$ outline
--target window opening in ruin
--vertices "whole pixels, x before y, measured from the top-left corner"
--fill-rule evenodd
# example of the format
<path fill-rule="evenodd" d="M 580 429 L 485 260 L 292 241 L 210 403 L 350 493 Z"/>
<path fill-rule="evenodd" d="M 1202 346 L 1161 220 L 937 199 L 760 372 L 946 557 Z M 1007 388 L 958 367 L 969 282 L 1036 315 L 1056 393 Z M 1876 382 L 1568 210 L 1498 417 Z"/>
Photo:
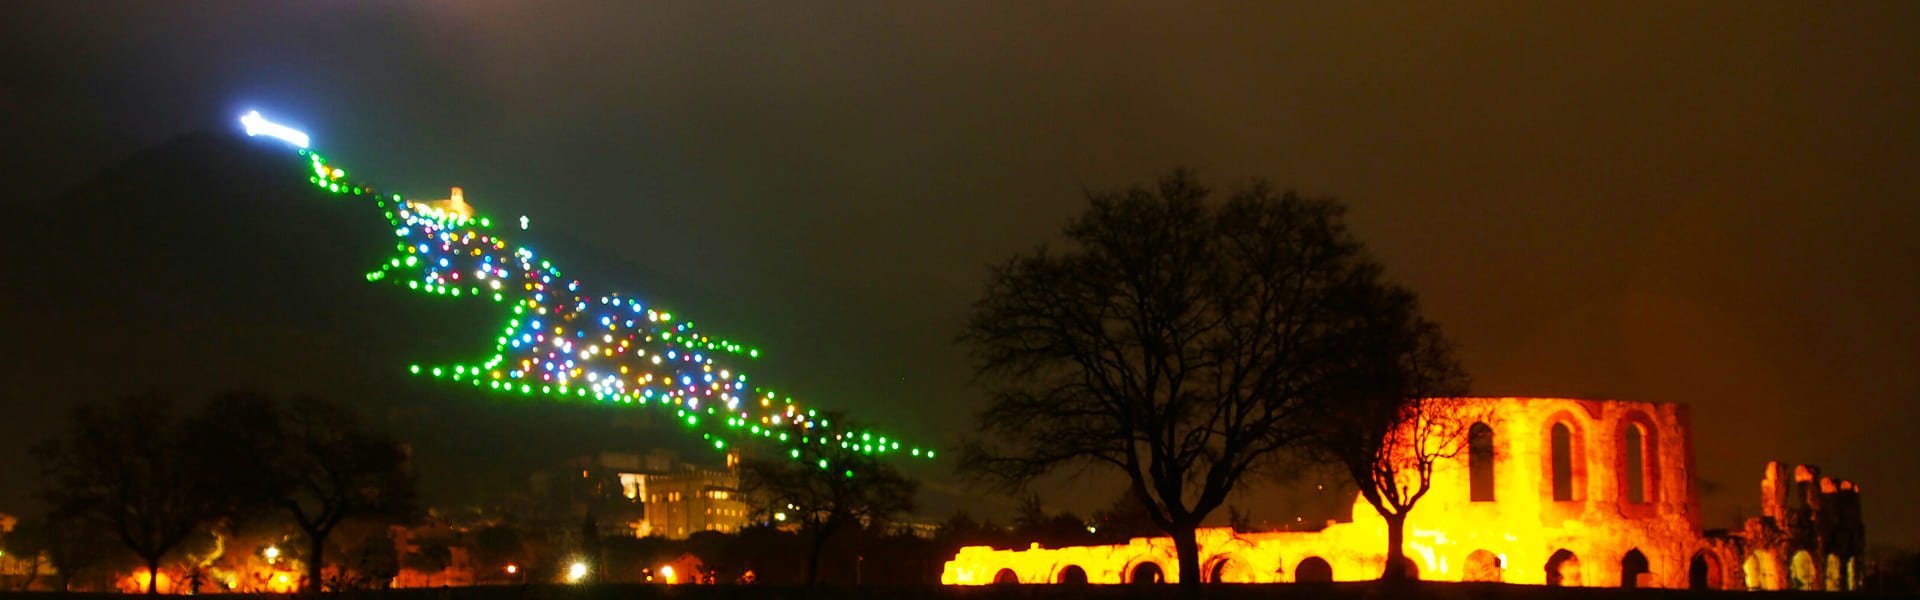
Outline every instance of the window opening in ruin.
<path fill-rule="evenodd" d="M 1011 569 L 1003 568 L 997 572 L 992 583 L 999 584 L 1016 584 L 1020 583 L 1017 574 Z"/>
<path fill-rule="evenodd" d="M 1208 571 L 1207 582 L 1216 583 L 1250 583 L 1254 582 L 1249 571 L 1243 561 L 1236 560 L 1230 556 L 1222 556 L 1215 559 Z"/>
<path fill-rule="evenodd" d="M 1790 567 L 1790 573 L 1793 590 L 1812 590 L 1816 589 L 1814 585 L 1817 579 L 1816 567 L 1812 556 L 1805 549 L 1795 553 L 1792 557 Z"/>
<path fill-rule="evenodd" d="M 1129 583 L 1138 584 L 1155 584 L 1164 583 L 1164 573 L 1158 564 L 1151 562 L 1143 562 L 1134 568 L 1129 579 Z"/>
<path fill-rule="evenodd" d="M 1056 579 L 1056 583 L 1067 584 L 1084 584 L 1088 583 L 1088 577 L 1084 569 L 1076 565 L 1069 565 L 1060 571 Z"/>
<path fill-rule="evenodd" d="M 1493 431 L 1486 423 L 1476 422 L 1469 429 L 1470 500 L 1476 502 L 1490 502 L 1495 500 L 1494 449 Z"/>
<path fill-rule="evenodd" d="M 1405 581 L 1414 581 L 1419 579 L 1419 567 L 1411 558 L 1404 556 L 1394 559 Z"/>
<path fill-rule="evenodd" d="M 1646 580 L 1650 574 L 1650 566 L 1647 557 L 1636 548 L 1628 551 L 1623 557 L 1621 563 L 1621 587 L 1629 589 L 1647 587 L 1651 582 Z"/>
<path fill-rule="evenodd" d="M 1295 581 L 1299 583 L 1324 583 L 1333 581 L 1333 574 L 1330 563 L 1321 558 L 1316 556 L 1306 558 L 1299 563 L 1295 570 L 1296 575 Z"/>
<path fill-rule="evenodd" d="M 1706 551 L 1702 551 L 1695 554 L 1689 564 L 1689 589 L 1698 590 L 1715 590 L 1724 588 L 1722 568 L 1718 556 Z"/>
<path fill-rule="evenodd" d="M 1569 551 L 1562 549 L 1551 555 L 1545 567 L 1547 585 L 1551 587 L 1576 587 L 1581 585 L 1580 565 L 1577 557 Z"/>
<path fill-rule="evenodd" d="M 1573 467 L 1570 429 L 1563 423 L 1556 423 L 1551 430 L 1552 497 L 1556 501 L 1573 501 Z"/>
<path fill-rule="evenodd" d="M 1498 556 L 1486 550 L 1482 549 L 1473 551 L 1466 557 L 1463 581 L 1474 582 L 1499 582 L 1503 580 L 1503 566 Z"/>
<path fill-rule="evenodd" d="M 1823 580 L 1827 591 L 1843 591 L 1841 584 L 1842 565 L 1838 556 L 1833 554 L 1828 554 L 1827 557 Z"/>
<path fill-rule="evenodd" d="M 1646 503 L 1645 474 L 1644 438 L 1641 428 L 1638 424 L 1629 424 L 1626 428 L 1624 439 L 1626 464 L 1622 474 L 1625 479 L 1625 488 L 1628 502 Z"/>

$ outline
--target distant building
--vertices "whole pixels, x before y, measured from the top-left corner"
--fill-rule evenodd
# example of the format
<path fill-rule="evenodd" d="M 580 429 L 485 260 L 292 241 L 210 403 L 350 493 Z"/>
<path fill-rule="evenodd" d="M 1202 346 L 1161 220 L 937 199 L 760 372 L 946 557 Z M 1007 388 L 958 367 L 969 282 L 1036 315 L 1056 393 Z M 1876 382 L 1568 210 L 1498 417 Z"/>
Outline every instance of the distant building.
<path fill-rule="evenodd" d="M 452 187 L 448 198 L 439 200 L 423 202 L 412 202 L 416 207 L 434 213 L 453 218 L 464 219 L 473 217 L 473 208 L 465 202 L 462 187 Z"/>
<path fill-rule="evenodd" d="M 730 453 L 722 466 L 696 464 L 684 461 L 671 451 L 656 450 L 647 452 L 603 452 L 572 460 L 561 472 L 539 473 L 533 477 L 534 488 L 548 503 L 564 509 L 568 517 L 592 515 L 599 524 L 602 535 L 658 536 L 679 539 L 700 531 L 733 532 L 747 524 L 750 510 L 739 492 L 738 456 Z"/>
<path fill-rule="evenodd" d="M 640 499 L 646 507 L 644 518 L 635 525 L 636 535 L 643 537 L 653 535 L 679 539 L 700 531 L 734 532 L 747 524 L 749 509 L 740 492 L 737 469 L 738 455 L 728 454 L 725 468 L 713 468 L 678 462 L 667 470 L 648 473 L 622 474 L 622 482 L 632 481 L 627 490 L 629 497 Z"/>
<path fill-rule="evenodd" d="M 908 536 L 923 539 L 934 539 L 938 534 L 942 526 L 938 523 L 911 521 L 896 521 L 887 522 L 886 531 L 887 535 Z"/>

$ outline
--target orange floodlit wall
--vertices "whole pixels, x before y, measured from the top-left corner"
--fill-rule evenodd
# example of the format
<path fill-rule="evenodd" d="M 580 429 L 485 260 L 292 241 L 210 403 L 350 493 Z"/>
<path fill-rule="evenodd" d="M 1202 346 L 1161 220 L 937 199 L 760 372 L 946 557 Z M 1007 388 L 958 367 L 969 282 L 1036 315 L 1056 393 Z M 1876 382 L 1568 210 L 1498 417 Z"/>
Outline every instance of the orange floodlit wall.
<path fill-rule="evenodd" d="M 1781 509 L 1782 518 L 1750 521 L 1747 530 L 1779 530 L 1706 537 L 1700 527 L 1693 469 L 1689 412 L 1679 404 L 1542 398 L 1466 398 L 1447 401 L 1458 413 L 1476 415 L 1481 448 L 1437 464 L 1432 488 L 1407 519 L 1405 552 L 1423 579 L 1577 586 L 1743 589 L 1852 589 L 1859 579 L 1847 565 L 1864 544 L 1827 535 L 1794 535 L 1788 530 L 1818 521 L 1818 505 L 1799 525 Z M 1386 524 L 1366 501 L 1356 496 L 1350 519 L 1314 532 L 1237 532 L 1225 527 L 1198 531 L 1203 579 L 1212 582 L 1354 581 L 1378 578 L 1385 564 Z M 1171 538 L 1136 538 L 1123 545 L 998 550 L 985 546 L 964 548 L 945 565 L 941 582 L 955 586 L 1003 583 L 1176 583 L 1178 572 Z M 1805 559 L 1806 578 L 1796 580 L 1784 563 L 1758 578 L 1747 575 L 1751 554 L 1791 554 L 1763 548 L 1785 540 L 1828 546 L 1809 555 L 1833 557 L 1834 568 Z M 1814 476 L 1801 472 L 1799 490 L 1817 506 L 1823 489 L 1838 494 L 1824 503 L 1843 514 L 1850 505 L 1853 530 L 1857 530 L 1857 486 L 1844 482 L 1813 486 Z M 1769 465 L 1771 486 L 1786 488 L 1776 466 Z M 1846 514 L 1827 517 L 1827 522 L 1845 522 Z"/>

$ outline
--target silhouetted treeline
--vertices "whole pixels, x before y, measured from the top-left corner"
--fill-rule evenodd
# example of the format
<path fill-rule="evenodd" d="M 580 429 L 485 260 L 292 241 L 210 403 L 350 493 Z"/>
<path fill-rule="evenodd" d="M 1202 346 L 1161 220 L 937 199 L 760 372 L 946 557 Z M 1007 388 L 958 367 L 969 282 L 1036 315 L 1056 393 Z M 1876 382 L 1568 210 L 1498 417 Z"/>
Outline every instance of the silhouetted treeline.
<path fill-rule="evenodd" d="M 224 533 L 268 523 L 289 523 L 299 530 L 305 558 L 301 588 L 340 587 L 341 582 L 322 578 L 333 530 L 350 521 L 407 522 L 417 514 L 415 484 L 404 445 L 367 427 L 357 415 L 335 403 L 309 399 L 285 401 L 255 394 L 231 393 L 214 399 L 198 412 L 184 414 L 170 399 L 156 395 L 137 395 L 77 407 L 63 433 L 36 446 L 34 453 L 41 463 L 41 496 L 51 506 L 41 544 L 63 577 L 62 586 L 98 568 L 110 569 L 130 554 L 141 564 L 146 592 L 157 593 L 166 561 L 195 552 L 198 540 L 213 535 L 211 555 L 224 554 Z M 222 580 L 210 580 L 201 569 L 211 557 L 200 556 L 175 585 L 221 589 Z M 301 553 L 289 548 L 287 560 L 301 559 Z M 98 542 L 103 538 L 117 542 L 118 549 Z"/>

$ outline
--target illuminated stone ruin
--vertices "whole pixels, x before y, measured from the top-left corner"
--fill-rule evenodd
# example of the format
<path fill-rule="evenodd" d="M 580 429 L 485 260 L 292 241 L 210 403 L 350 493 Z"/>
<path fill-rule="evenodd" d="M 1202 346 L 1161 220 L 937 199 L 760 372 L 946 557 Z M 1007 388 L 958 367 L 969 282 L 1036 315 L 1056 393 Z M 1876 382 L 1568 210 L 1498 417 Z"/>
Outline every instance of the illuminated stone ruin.
<path fill-rule="evenodd" d="M 1816 467 L 1797 466 L 1790 482 L 1781 466 L 1770 463 L 1762 487 L 1765 515 L 1749 519 L 1739 531 L 1701 529 L 1687 406 L 1668 403 L 1538 398 L 1465 398 L 1449 401 L 1458 414 L 1485 415 L 1470 428 L 1468 450 L 1435 466 L 1433 487 L 1407 519 L 1405 551 L 1422 579 L 1574 586 L 1740 589 L 1855 589 L 1860 581 L 1858 558 L 1864 547 L 1857 485 L 1820 477 Z M 1296 582 L 1369 580 L 1379 577 L 1385 562 L 1386 526 L 1371 506 L 1356 495 L 1349 518 L 1310 532 L 1237 532 L 1223 526 L 1198 531 L 1202 577 L 1209 582 Z M 982 546 L 962 548 L 945 566 L 941 582 L 955 586 L 1006 583 L 1129 583 L 1178 582 L 1175 551 L 1171 538 L 1132 538 L 1126 544 L 1005 550 Z"/>
<path fill-rule="evenodd" d="M 1761 483 L 1761 515 L 1747 519 L 1738 530 L 1719 535 L 1730 555 L 1745 556 L 1737 572 L 1751 589 L 1855 590 L 1863 580 L 1861 557 L 1865 547 L 1859 486 L 1850 481 L 1822 477 L 1817 466 L 1799 465 L 1792 468 L 1790 480 L 1786 468 L 1776 461 L 1767 464 Z"/>

